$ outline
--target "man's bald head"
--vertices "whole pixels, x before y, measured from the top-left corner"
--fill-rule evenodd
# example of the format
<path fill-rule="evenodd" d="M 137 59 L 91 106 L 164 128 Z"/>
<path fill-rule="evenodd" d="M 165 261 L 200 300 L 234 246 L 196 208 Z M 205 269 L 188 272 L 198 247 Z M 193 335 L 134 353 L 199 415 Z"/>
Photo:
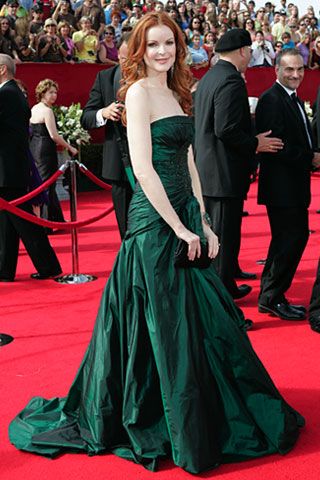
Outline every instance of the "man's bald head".
<path fill-rule="evenodd" d="M 4 77 L 2 81 L 13 78 L 15 76 L 16 70 L 15 64 L 12 58 L 8 55 L 4 54 L 0 54 L 0 72 L 1 77 Z"/>

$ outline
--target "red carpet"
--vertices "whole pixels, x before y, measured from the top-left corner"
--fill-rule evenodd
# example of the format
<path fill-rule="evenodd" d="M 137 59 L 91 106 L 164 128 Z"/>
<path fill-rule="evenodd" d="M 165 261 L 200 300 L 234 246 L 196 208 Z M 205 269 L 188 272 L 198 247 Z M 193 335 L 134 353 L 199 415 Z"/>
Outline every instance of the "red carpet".
<path fill-rule="evenodd" d="M 23 248 L 19 260 L 16 282 L 11 284 L 0 284 L 1 304 L 1 316 L 0 331 L 13 335 L 16 339 L 13 343 L 0 349 L 0 403 L 1 407 L 0 440 L 0 478 L 4 480 L 88 480 L 178 480 L 193 477 L 175 467 L 170 461 L 162 462 L 159 473 L 153 474 L 136 465 L 111 455 L 88 457 L 83 454 L 68 454 L 54 461 L 18 451 L 9 443 L 7 433 L 8 423 L 32 396 L 40 395 L 46 397 L 65 396 L 73 379 L 89 340 L 102 290 L 110 272 L 120 242 L 113 214 L 93 225 L 83 228 L 79 236 L 80 272 L 99 276 L 97 281 L 82 285 L 60 285 L 51 280 L 39 282 L 28 278 L 34 269 Z M 255 320 L 255 330 L 249 333 L 256 350 L 285 398 L 306 417 L 307 423 L 295 448 L 291 453 L 283 457 L 275 455 L 262 459 L 224 466 L 199 476 L 205 478 L 232 480 L 257 480 L 261 478 L 268 480 L 318 480 L 320 475 L 320 364 L 319 359 L 320 335 L 312 332 L 306 322 L 287 322 L 258 313 L 256 308 L 259 282 L 255 280 L 252 293 L 238 304 L 244 308 L 247 317 Z M 241 267 L 247 271 L 261 273 L 263 267 L 256 264 L 256 260 L 265 257 L 269 239 L 269 229 L 264 207 L 256 206 L 256 185 L 253 185 L 246 207 L 251 215 L 243 220 L 243 237 L 241 255 Z M 313 201 L 310 211 L 310 225 L 315 232 L 311 237 L 288 298 L 296 303 L 308 304 L 320 249 L 320 216 L 315 214 L 315 210 L 320 207 L 320 177 L 313 177 Z M 106 208 L 111 196 L 105 192 L 81 194 L 79 200 L 79 219 L 91 217 Z M 71 272 L 70 235 L 61 234 L 50 237 L 66 274 Z"/>

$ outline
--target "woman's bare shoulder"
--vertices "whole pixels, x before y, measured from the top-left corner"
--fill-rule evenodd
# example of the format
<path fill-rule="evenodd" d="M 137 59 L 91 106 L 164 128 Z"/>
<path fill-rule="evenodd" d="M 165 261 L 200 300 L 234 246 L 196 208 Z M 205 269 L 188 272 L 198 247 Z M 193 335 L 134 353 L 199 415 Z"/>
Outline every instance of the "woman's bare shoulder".
<path fill-rule="evenodd" d="M 136 82 L 132 84 L 129 88 L 127 92 L 127 97 L 132 98 L 145 98 L 148 94 L 148 88 L 145 79 L 141 79 Z"/>

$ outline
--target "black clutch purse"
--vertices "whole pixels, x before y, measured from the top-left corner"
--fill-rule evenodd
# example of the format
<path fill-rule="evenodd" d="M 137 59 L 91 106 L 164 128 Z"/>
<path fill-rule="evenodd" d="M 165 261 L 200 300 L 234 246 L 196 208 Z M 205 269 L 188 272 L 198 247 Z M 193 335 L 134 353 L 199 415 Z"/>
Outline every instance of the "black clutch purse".
<path fill-rule="evenodd" d="M 201 243 L 201 253 L 200 257 L 196 257 L 193 261 L 190 261 L 188 257 L 188 244 L 184 241 L 180 239 L 174 254 L 174 266 L 177 268 L 197 268 L 202 269 L 207 268 L 210 266 L 212 259 L 208 257 L 208 247 L 206 243 Z"/>

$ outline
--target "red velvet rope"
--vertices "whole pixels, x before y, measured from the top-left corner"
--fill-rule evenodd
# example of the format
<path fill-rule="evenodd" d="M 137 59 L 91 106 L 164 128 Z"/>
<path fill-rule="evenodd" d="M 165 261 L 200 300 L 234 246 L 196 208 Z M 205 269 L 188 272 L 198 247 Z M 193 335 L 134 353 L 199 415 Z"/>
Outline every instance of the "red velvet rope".
<path fill-rule="evenodd" d="M 26 220 L 44 227 L 54 228 L 61 229 L 66 229 L 71 230 L 75 228 L 79 228 L 88 225 L 97 221 L 101 219 L 111 213 L 114 209 L 113 205 L 100 214 L 87 220 L 70 222 L 59 222 L 49 221 L 35 216 L 31 214 L 20 209 L 1 198 L 0 199 L 0 210 L 5 210 Z"/>
<path fill-rule="evenodd" d="M 81 172 L 94 182 L 96 184 L 106 190 L 110 190 L 112 187 L 108 184 L 104 182 L 101 180 L 91 172 L 83 165 L 80 163 L 78 163 L 78 166 Z"/>
<path fill-rule="evenodd" d="M 16 206 L 21 204 L 31 199 L 46 189 L 53 183 L 57 180 L 56 179 L 64 173 L 64 171 L 59 169 L 47 180 L 38 187 L 22 197 L 16 199 L 10 202 L 10 204 Z"/>
<path fill-rule="evenodd" d="M 46 189 L 61 175 L 65 172 L 65 164 L 59 169 L 46 181 L 37 188 L 22 197 L 9 202 L 0 197 L 0 210 L 5 210 L 26 220 L 44 227 L 70 230 L 88 225 L 97 221 L 108 215 L 114 210 L 113 206 L 101 213 L 87 220 L 70 222 L 56 222 L 43 219 L 17 208 L 16 206 L 25 202 L 31 199 L 39 193 Z M 110 190 L 113 187 L 102 181 L 92 173 L 83 165 L 76 161 L 80 170 L 95 183 L 106 190 Z"/>

